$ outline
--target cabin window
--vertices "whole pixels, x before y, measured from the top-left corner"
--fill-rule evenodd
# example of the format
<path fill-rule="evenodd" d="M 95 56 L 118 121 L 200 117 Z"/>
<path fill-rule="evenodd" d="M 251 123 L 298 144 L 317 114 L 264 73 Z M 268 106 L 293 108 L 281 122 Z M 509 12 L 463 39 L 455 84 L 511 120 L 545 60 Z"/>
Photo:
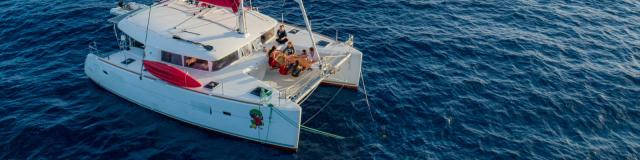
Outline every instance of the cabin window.
<path fill-rule="evenodd" d="M 194 57 L 184 56 L 184 66 L 187 67 L 201 70 L 208 71 L 208 61 L 200 59 Z"/>
<path fill-rule="evenodd" d="M 273 28 L 271 29 L 266 32 L 261 36 L 261 40 L 263 44 L 270 40 L 274 37 L 275 33 L 275 28 Z"/>
<path fill-rule="evenodd" d="M 212 67 L 211 71 L 216 71 L 221 69 L 229 65 L 235 61 L 239 59 L 237 51 L 217 61 L 213 61 L 212 63 Z"/>
<path fill-rule="evenodd" d="M 182 56 L 177 54 L 165 51 L 161 51 L 161 60 L 168 63 L 174 64 L 180 66 L 182 66 Z"/>

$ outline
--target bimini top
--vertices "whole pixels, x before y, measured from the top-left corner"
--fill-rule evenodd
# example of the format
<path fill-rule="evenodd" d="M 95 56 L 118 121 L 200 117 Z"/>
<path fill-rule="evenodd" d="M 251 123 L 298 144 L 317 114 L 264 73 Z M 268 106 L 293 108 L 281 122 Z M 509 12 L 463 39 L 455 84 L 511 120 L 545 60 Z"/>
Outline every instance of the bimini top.
<path fill-rule="evenodd" d="M 221 59 L 257 39 L 259 40 L 262 34 L 270 30 L 274 29 L 278 22 L 274 19 L 254 11 L 246 10 L 247 35 L 246 36 L 237 32 L 238 24 L 238 15 L 234 13 L 231 8 L 223 7 L 198 7 L 182 1 L 171 0 L 156 5 L 151 8 L 151 18 L 149 19 L 149 9 L 141 10 L 118 22 L 118 28 L 131 37 L 139 42 L 144 43 L 147 24 L 149 20 L 149 32 L 146 46 L 205 60 L 214 61 Z"/>

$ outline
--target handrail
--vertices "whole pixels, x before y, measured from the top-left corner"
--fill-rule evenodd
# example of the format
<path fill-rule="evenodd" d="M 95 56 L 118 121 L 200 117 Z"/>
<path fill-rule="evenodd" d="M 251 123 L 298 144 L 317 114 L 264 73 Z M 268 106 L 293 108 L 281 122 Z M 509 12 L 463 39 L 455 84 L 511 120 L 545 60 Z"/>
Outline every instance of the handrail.
<path fill-rule="evenodd" d="M 320 68 L 320 70 L 305 74 L 297 78 L 301 79 L 290 86 L 280 90 L 280 99 L 289 99 L 295 102 L 300 102 L 302 94 L 307 93 L 309 89 L 311 89 L 326 77 L 330 76 L 334 69 L 335 66 L 340 66 L 348 60 L 351 55 L 348 51 L 345 55 L 338 55 L 321 57 L 324 59 L 327 58 L 334 58 L 338 60 L 325 60 L 326 64 L 323 65 L 334 66 L 334 67 L 329 67 L 329 70 L 324 70 Z M 327 73 L 329 74 L 322 74 Z"/>
<path fill-rule="evenodd" d="M 322 80 L 323 76 L 322 71 L 317 71 L 319 72 L 312 72 L 308 74 L 303 74 L 303 75 L 299 81 L 288 87 L 281 90 L 280 98 L 287 99 L 289 99 L 293 101 L 301 96 L 302 92 L 307 90 L 314 86 L 317 83 L 313 83 Z"/>
<path fill-rule="evenodd" d="M 105 58 L 110 59 L 110 55 L 116 52 L 110 52 L 104 53 L 99 50 L 95 41 L 93 41 L 88 45 L 89 53 L 90 54 L 92 54 L 98 56 L 102 58 Z"/>
<path fill-rule="evenodd" d="M 98 49 L 97 48 L 97 43 L 94 41 L 93 41 L 88 45 L 89 51 L 90 54 L 98 55 L 100 53 Z"/>

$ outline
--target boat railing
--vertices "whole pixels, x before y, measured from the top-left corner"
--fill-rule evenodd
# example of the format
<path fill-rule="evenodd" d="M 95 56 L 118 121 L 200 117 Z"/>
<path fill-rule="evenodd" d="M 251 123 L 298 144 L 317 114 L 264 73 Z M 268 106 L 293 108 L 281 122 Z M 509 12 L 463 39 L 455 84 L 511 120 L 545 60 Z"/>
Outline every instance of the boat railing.
<path fill-rule="evenodd" d="M 102 58 L 110 59 L 109 56 L 117 52 L 101 52 L 98 48 L 97 42 L 93 41 L 88 45 L 89 54 L 92 54 Z"/>
<path fill-rule="evenodd" d="M 346 55 L 336 55 L 326 56 L 322 57 L 324 63 L 322 68 L 302 74 L 297 82 L 290 86 L 280 90 L 280 99 L 289 99 L 297 103 L 304 101 L 305 95 L 315 88 L 323 79 L 339 70 L 340 66 L 346 62 L 352 54 L 346 52 Z"/>
<path fill-rule="evenodd" d="M 280 98 L 285 99 L 290 99 L 295 102 L 309 90 L 315 88 L 316 85 L 323 79 L 323 75 L 321 71 L 313 71 L 301 75 L 301 76 L 297 78 L 301 79 L 299 80 L 292 85 L 286 88 L 280 90 Z"/>
<path fill-rule="evenodd" d="M 97 43 L 94 41 L 93 41 L 88 45 L 89 53 L 91 54 L 98 55 L 100 52 L 97 47 Z"/>

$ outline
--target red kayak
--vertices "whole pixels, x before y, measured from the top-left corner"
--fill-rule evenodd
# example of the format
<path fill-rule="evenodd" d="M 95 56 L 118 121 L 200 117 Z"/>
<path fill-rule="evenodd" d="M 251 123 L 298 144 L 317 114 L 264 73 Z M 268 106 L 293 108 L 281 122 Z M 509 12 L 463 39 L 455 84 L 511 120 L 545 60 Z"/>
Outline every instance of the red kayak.
<path fill-rule="evenodd" d="M 166 64 L 159 62 L 144 60 L 144 66 L 148 72 L 162 80 L 181 87 L 185 87 L 194 88 L 202 86 L 202 84 L 189 75 L 183 71 L 175 67 L 170 66 Z"/>

